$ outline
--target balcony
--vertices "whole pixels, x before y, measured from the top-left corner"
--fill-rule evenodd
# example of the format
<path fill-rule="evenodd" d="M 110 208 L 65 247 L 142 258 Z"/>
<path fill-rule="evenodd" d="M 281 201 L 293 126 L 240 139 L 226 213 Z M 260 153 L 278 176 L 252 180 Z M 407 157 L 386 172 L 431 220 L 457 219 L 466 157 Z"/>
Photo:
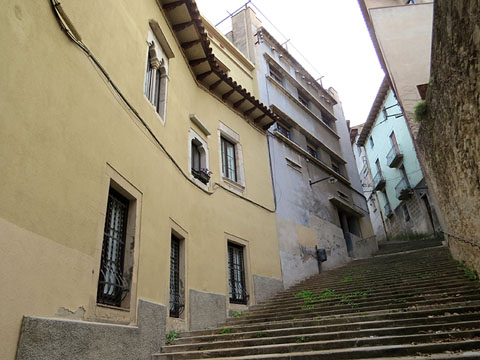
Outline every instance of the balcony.
<path fill-rule="evenodd" d="M 400 151 L 396 146 L 392 145 L 392 147 L 388 153 L 386 157 L 387 161 L 387 165 L 392 168 L 394 168 L 398 166 L 401 162 L 403 158 L 403 155 Z"/>
<path fill-rule="evenodd" d="M 373 179 L 373 190 L 375 191 L 384 189 L 385 187 L 386 182 L 381 172 L 377 172 L 377 173 Z"/>
<path fill-rule="evenodd" d="M 389 217 L 393 215 L 393 212 L 389 203 L 386 203 L 384 207 L 384 213 L 386 217 Z"/>
<path fill-rule="evenodd" d="M 400 200 L 406 200 L 412 196 L 413 192 L 408 181 L 404 178 L 403 177 L 395 187 L 396 197 Z"/>

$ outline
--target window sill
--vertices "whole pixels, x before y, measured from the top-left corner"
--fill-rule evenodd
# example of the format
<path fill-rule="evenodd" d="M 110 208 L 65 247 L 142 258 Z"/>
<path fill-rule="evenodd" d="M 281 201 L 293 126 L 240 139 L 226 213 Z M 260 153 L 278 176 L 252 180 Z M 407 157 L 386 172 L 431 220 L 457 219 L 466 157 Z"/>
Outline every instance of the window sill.
<path fill-rule="evenodd" d="M 162 124 L 164 127 L 165 125 L 165 121 L 159 113 L 157 112 L 155 107 L 145 95 L 144 93 L 143 96 L 145 100 L 151 108 L 154 113 L 158 118 Z"/>
<path fill-rule="evenodd" d="M 223 176 L 222 175 L 222 180 L 228 185 L 230 189 L 242 193 L 240 194 L 244 194 L 245 190 L 245 186 L 235 181 L 234 181 L 227 177 Z"/>

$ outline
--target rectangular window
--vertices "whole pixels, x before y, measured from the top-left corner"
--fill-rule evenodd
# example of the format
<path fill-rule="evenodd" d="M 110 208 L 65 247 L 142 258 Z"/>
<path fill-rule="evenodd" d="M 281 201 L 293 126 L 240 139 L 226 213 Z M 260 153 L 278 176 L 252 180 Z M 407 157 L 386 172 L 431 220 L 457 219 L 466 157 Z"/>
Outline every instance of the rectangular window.
<path fill-rule="evenodd" d="M 120 307 L 123 299 L 130 289 L 129 281 L 125 278 L 124 273 L 125 248 L 128 216 L 129 200 L 110 187 L 109 190 L 104 231 L 104 238 L 102 248 L 101 261 L 97 295 L 97 303 Z"/>
<path fill-rule="evenodd" d="M 286 137 L 290 139 L 290 131 L 288 127 L 278 122 L 277 123 L 277 131 L 279 132 Z"/>
<path fill-rule="evenodd" d="M 179 318 L 184 306 L 182 303 L 180 293 L 180 240 L 176 236 L 172 234 L 171 237 L 171 243 L 170 266 L 170 297 L 169 312 L 171 317 Z"/>
<path fill-rule="evenodd" d="M 168 57 L 166 57 L 156 38 L 150 30 L 149 36 L 147 62 L 145 78 L 145 86 L 144 91 L 145 95 L 149 101 L 154 107 L 156 112 L 163 118 L 165 114 L 166 92 L 167 82 Z"/>
<path fill-rule="evenodd" d="M 342 169 L 340 163 L 332 158 L 331 159 L 331 168 L 336 172 L 341 175 L 343 175 L 342 173 Z"/>
<path fill-rule="evenodd" d="M 370 139 L 370 146 L 373 150 L 374 146 L 374 143 L 373 136 L 371 136 Z"/>
<path fill-rule="evenodd" d="M 406 222 L 410 221 L 410 216 L 407 205 L 406 204 L 402 204 L 402 208 L 404 216 Z"/>
<path fill-rule="evenodd" d="M 389 137 L 390 139 L 390 143 L 391 141 L 392 146 L 394 146 L 398 153 L 398 149 L 399 149 L 395 134 L 392 130 L 392 132 Z"/>
<path fill-rule="evenodd" d="M 298 92 L 298 99 L 305 107 L 309 108 L 309 99 L 307 95 L 303 92 L 301 90 L 297 90 Z"/>
<path fill-rule="evenodd" d="M 269 64 L 269 68 L 270 76 L 280 83 L 283 84 L 284 75 L 283 74 L 280 70 L 273 66 L 274 65 Z"/>
<path fill-rule="evenodd" d="M 221 138 L 221 143 L 222 165 L 222 171 L 224 176 L 236 182 L 237 180 L 236 165 L 235 146 L 236 145 L 222 137 Z"/>
<path fill-rule="evenodd" d="M 245 275 L 244 264 L 243 247 L 228 242 L 228 268 L 229 290 L 229 298 L 231 303 L 243 304 L 247 304 L 248 296 L 245 285 Z"/>
<path fill-rule="evenodd" d="M 377 173 L 382 174 L 380 163 L 378 158 L 375 162 L 375 164 L 377 169 Z"/>
<path fill-rule="evenodd" d="M 328 116 L 325 112 L 321 112 L 321 118 L 324 123 L 330 128 L 333 130 L 334 130 L 334 122 L 329 115 Z"/>
<path fill-rule="evenodd" d="M 318 158 L 318 154 L 316 150 L 316 149 L 311 146 L 307 145 L 307 150 L 309 154 L 315 158 L 319 159 Z"/>

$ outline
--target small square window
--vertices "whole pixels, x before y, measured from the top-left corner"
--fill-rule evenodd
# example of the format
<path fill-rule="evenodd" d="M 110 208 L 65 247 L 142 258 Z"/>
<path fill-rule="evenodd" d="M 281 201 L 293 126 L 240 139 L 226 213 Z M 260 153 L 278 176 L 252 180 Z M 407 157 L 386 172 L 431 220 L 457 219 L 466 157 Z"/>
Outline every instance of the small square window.
<path fill-rule="evenodd" d="M 341 164 L 337 161 L 335 159 L 331 158 L 331 168 L 336 172 L 341 175 L 343 175 L 342 170 Z"/>
<path fill-rule="evenodd" d="M 371 136 L 369 141 L 371 149 L 372 148 L 373 150 L 374 146 L 374 143 L 373 136 Z"/>

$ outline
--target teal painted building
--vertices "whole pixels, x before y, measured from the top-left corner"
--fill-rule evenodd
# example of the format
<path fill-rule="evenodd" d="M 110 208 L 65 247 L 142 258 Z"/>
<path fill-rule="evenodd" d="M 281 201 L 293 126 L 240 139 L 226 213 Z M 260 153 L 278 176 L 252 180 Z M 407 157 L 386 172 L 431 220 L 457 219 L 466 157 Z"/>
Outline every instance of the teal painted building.
<path fill-rule="evenodd" d="M 372 176 L 367 188 L 376 193 L 379 209 L 383 217 L 388 236 L 394 236 L 406 233 L 419 233 L 424 234 L 433 233 L 438 226 L 438 222 L 431 206 L 428 192 L 407 123 L 394 93 L 385 78 L 382 84 L 373 105 L 368 118 L 357 141 L 357 146 L 364 146 L 367 160 Z"/>

